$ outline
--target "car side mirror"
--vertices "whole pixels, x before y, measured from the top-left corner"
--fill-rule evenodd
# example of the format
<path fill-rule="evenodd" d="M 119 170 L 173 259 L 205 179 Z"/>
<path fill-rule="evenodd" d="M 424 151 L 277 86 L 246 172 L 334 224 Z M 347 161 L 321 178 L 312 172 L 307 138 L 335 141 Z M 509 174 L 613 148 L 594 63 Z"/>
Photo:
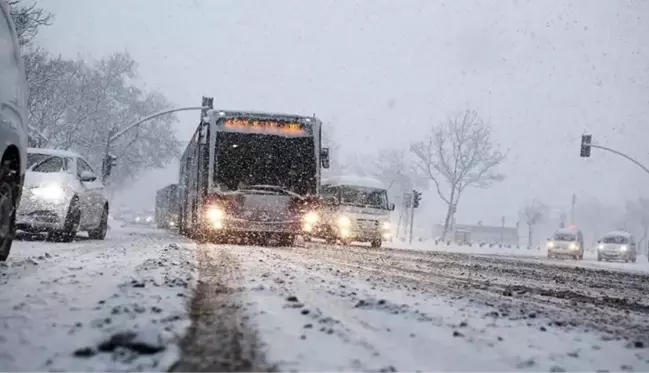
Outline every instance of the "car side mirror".
<path fill-rule="evenodd" d="M 389 211 L 394 211 L 395 209 L 395 205 L 394 203 L 390 203 L 388 207 Z"/>
<path fill-rule="evenodd" d="M 329 148 L 323 148 L 322 147 L 320 156 L 321 162 L 322 169 L 323 168 L 327 169 L 330 167 Z"/>
<path fill-rule="evenodd" d="M 97 176 L 92 172 L 88 171 L 82 171 L 80 175 L 79 176 L 80 181 L 85 182 L 91 182 L 97 180 Z"/>

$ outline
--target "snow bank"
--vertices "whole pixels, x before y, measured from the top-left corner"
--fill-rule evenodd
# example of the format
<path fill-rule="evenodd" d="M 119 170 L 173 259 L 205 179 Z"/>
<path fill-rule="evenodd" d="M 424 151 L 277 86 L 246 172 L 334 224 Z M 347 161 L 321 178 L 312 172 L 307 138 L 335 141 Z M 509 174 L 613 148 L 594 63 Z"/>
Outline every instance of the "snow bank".
<path fill-rule="evenodd" d="M 482 255 L 499 255 L 529 261 L 542 261 L 550 265 L 563 266 L 577 266 L 586 268 L 616 270 L 631 272 L 644 272 L 649 273 L 649 259 L 644 255 L 638 255 L 636 263 L 612 262 L 598 262 L 595 249 L 586 249 L 583 260 L 579 261 L 568 259 L 548 259 L 546 247 L 529 249 L 522 247 L 518 248 L 514 247 L 510 248 L 505 247 L 501 248 L 497 246 L 492 247 L 475 245 L 469 246 L 438 244 L 433 241 L 413 242 L 412 244 L 396 241 L 384 244 L 389 248 L 424 251 L 438 251 Z"/>
<path fill-rule="evenodd" d="M 0 294 L 0 302 L 5 306 L 0 309 L 0 366 L 6 371 L 167 371 L 179 358 L 178 343 L 190 325 L 186 304 L 196 283 L 197 269 L 194 244 L 160 231 L 140 232 L 123 228 L 111 231 L 106 241 L 81 240 L 70 244 L 55 244 L 43 242 L 16 242 L 8 262 L 0 265 L 0 280 L 3 290 Z"/>

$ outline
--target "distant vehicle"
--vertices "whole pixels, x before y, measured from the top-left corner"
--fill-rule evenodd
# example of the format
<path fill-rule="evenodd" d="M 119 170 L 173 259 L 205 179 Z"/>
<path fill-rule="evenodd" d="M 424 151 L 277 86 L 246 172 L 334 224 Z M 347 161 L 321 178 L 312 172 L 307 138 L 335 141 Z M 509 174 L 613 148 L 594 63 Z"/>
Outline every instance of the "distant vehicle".
<path fill-rule="evenodd" d="M 50 240 L 69 242 L 73 240 L 78 231 L 87 231 L 90 238 L 104 240 L 108 227 L 109 205 L 105 187 L 86 160 L 75 152 L 48 149 L 28 148 L 27 169 L 24 189 L 20 206 L 17 215 L 16 229 L 28 232 L 46 232 Z"/>
<path fill-rule="evenodd" d="M 238 239 L 252 238 L 264 243 L 273 241 L 286 246 L 291 245 L 301 232 L 303 220 L 312 215 L 318 200 L 321 167 L 328 168 L 328 149 L 321 147 L 321 122 L 317 118 L 297 115 L 233 111 L 203 110 L 197 130 L 181 158 L 179 188 L 179 231 L 193 238 L 213 240 L 217 242 L 230 238 Z M 202 106 L 211 107 L 212 98 L 204 97 Z"/>
<path fill-rule="evenodd" d="M 340 178 L 323 181 L 321 196 L 323 200 L 319 221 L 307 221 L 305 229 L 309 236 L 326 239 L 329 243 L 339 240 L 346 245 L 353 241 L 362 242 L 370 242 L 372 247 L 380 247 L 383 241 L 391 239 L 390 212 L 394 210 L 394 204 L 389 202 L 386 188 L 378 181 L 370 178 L 348 177 L 340 177 Z"/>
<path fill-rule="evenodd" d="M 617 260 L 636 263 L 637 257 L 637 245 L 634 237 L 630 233 L 622 231 L 612 231 L 601 237 L 597 242 L 597 260 L 600 261 L 604 260 L 606 261 Z"/>
<path fill-rule="evenodd" d="M 155 224 L 155 211 L 152 209 L 146 209 L 144 210 L 139 212 L 133 215 L 133 219 L 128 223 L 139 225 L 143 225 L 154 226 Z"/>
<path fill-rule="evenodd" d="M 28 90 L 20 47 L 14 25 L 7 2 L 0 0 L 0 167 L 0 261 L 6 260 L 10 252 L 15 232 L 16 211 L 20 202 L 26 167 L 27 131 L 28 122 L 27 111 L 27 96 Z"/>
<path fill-rule="evenodd" d="M 569 257 L 579 260 L 583 259 L 584 251 L 584 239 L 581 230 L 575 227 L 568 227 L 556 230 L 552 239 L 548 239 L 547 246 L 547 252 L 548 258 Z"/>
<path fill-rule="evenodd" d="M 178 214 L 179 210 L 178 199 L 178 184 L 170 184 L 156 192 L 155 217 L 155 221 L 158 228 L 170 229 L 171 228 L 176 228 L 178 223 Z"/>

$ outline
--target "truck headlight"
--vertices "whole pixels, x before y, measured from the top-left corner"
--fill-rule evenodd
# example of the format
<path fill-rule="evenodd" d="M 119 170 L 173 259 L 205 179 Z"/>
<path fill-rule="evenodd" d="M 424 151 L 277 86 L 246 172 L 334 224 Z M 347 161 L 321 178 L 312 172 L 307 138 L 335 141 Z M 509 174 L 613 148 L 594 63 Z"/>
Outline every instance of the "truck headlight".
<path fill-rule="evenodd" d="M 308 225 L 313 225 L 317 223 L 319 219 L 319 217 L 317 213 L 312 211 L 305 214 L 303 219 L 305 223 L 310 224 Z"/>
<path fill-rule="evenodd" d="M 383 221 L 382 228 L 384 230 L 389 230 L 391 229 L 391 225 L 390 222 L 385 221 L 384 223 Z"/>
<path fill-rule="evenodd" d="M 620 248 L 621 251 L 627 251 L 628 247 L 626 245 L 622 245 Z"/>
<path fill-rule="evenodd" d="M 337 222 L 340 228 L 347 228 L 351 226 L 352 223 L 350 218 L 346 216 L 342 216 L 340 217 L 339 217 Z"/>
<path fill-rule="evenodd" d="M 50 185 L 44 186 L 32 189 L 32 194 L 38 198 L 50 201 L 61 201 L 65 195 L 65 190 L 59 185 L 54 184 Z"/>
<path fill-rule="evenodd" d="M 572 242 L 569 246 L 569 248 L 573 250 L 577 249 L 577 245 L 573 243 Z"/>

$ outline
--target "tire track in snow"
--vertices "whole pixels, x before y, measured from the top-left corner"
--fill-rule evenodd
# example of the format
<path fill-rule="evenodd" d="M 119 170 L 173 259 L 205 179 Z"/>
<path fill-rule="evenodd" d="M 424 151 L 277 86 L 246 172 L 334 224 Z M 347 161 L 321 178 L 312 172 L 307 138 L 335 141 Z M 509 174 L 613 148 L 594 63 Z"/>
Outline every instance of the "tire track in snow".
<path fill-rule="evenodd" d="M 246 307 L 241 296 L 242 292 L 240 266 L 236 259 L 220 246 L 205 244 L 199 246 L 199 279 L 197 288 L 190 304 L 190 314 L 192 322 L 189 332 L 181 345 L 183 353 L 179 363 L 171 370 L 188 372 L 209 371 L 230 371 L 234 372 L 257 371 L 274 371 L 265 362 L 257 337 L 256 331 L 247 324 Z"/>

